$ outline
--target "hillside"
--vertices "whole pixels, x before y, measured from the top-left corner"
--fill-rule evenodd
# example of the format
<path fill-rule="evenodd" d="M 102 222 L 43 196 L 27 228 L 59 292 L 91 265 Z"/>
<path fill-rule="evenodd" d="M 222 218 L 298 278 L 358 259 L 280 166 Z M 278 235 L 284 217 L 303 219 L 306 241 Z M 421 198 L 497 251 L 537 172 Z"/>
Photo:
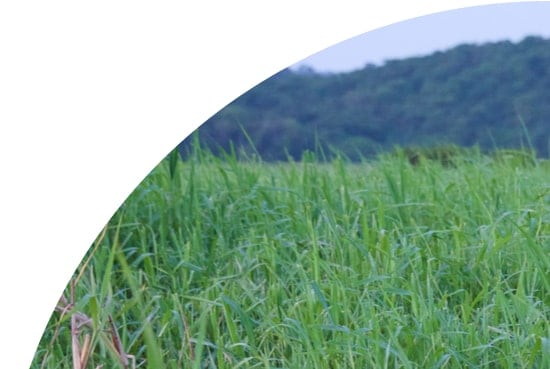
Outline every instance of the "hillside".
<path fill-rule="evenodd" d="M 547 103 L 550 99 L 550 40 L 534 37 L 529 37 L 516 44 L 508 41 L 478 45 L 461 45 L 444 52 L 437 52 L 427 56 L 388 61 L 382 66 L 369 65 L 358 71 L 334 74 L 321 74 L 311 70 L 299 71 L 283 70 L 241 96 L 212 117 L 199 130 L 200 141 L 216 152 L 219 147 L 228 150 L 231 141 L 236 147 L 250 148 L 244 129 L 263 158 L 269 160 L 287 159 L 287 153 L 298 160 L 304 150 L 320 150 L 330 154 L 332 149 L 342 152 L 353 159 L 371 155 L 396 146 L 427 146 L 446 143 L 468 146 L 478 145 L 487 151 L 496 147 L 518 147 L 532 145 L 540 156 L 548 157 L 550 107 Z M 191 140 L 185 140 L 179 148 L 188 149 Z"/>

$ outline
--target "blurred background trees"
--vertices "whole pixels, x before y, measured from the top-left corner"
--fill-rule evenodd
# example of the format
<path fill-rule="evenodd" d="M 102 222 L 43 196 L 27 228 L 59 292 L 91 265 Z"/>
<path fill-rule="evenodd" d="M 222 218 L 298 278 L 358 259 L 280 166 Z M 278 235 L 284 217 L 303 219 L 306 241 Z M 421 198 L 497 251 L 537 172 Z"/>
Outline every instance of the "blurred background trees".
<path fill-rule="evenodd" d="M 220 149 L 229 150 L 230 144 L 247 152 L 252 149 L 247 134 L 264 160 L 285 160 L 290 156 L 298 161 L 305 150 L 313 151 L 322 150 L 328 155 L 335 150 L 345 154 L 352 159 L 367 157 L 395 146 L 429 146 L 445 144 L 464 146 L 479 145 L 482 150 L 491 150 L 495 148 L 518 148 L 528 145 L 525 127 L 538 156 L 548 157 L 550 123 L 550 41 L 534 36 L 517 43 L 505 41 L 480 45 L 461 45 L 444 52 L 437 52 L 428 56 L 388 61 L 382 66 L 367 65 L 361 70 L 343 73 L 322 74 L 308 68 L 295 71 L 288 69 L 281 71 L 241 96 L 220 111 L 198 129 L 201 142 L 215 152 Z M 193 140 L 187 139 L 179 146 L 184 152 Z"/>

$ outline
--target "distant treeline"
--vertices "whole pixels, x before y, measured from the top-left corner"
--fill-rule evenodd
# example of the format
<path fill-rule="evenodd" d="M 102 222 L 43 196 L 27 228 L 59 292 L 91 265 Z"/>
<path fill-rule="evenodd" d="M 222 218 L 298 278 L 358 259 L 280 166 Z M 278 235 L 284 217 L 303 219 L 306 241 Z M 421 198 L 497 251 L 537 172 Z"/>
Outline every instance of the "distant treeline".
<path fill-rule="evenodd" d="M 321 152 L 329 156 L 336 151 L 352 159 L 370 156 L 397 146 L 426 146 L 453 144 L 466 147 L 479 146 L 483 151 L 498 148 L 533 148 L 539 156 L 548 157 L 550 124 L 550 40 L 537 37 L 529 37 L 518 43 L 500 42 L 478 45 L 461 45 L 444 52 L 437 52 L 428 56 L 388 61 L 382 66 L 367 65 L 361 70 L 346 73 L 322 74 L 310 69 L 295 71 L 288 69 L 283 70 L 236 99 L 206 122 L 198 131 L 200 142 L 214 152 L 234 150 L 259 153 L 264 160 L 300 159 L 304 151 Z M 188 139 L 179 146 L 183 152 L 190 148 L 192 140 Z"/>

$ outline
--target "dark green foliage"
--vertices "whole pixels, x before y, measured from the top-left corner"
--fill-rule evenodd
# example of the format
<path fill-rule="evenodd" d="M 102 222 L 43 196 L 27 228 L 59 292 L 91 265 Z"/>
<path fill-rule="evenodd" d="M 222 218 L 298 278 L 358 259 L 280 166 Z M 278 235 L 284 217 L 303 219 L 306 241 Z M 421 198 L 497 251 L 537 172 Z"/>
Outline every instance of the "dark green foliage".
<path fill-rule="evenodd" d="M 207 121 L 200 129 L 202 141 L 216 154 L 219 148 L 229 151 L 230 141 L 237 148 L 243 147 L 246 152 L 250 151 L 249 141 L 242 130 L 248 133 L 258 153 L 266 160 L 286 160 L 289 156 L 298 160 L 304 150 L 332 152 L 337 151 L 354 160 L 375 155 L 394 146 L 430 146 L 448 143 L 466 147 L 478 145 L 484 151 L 500 148 L 533 148 L 541 156 L 548 156 L 550 97 L 550 40 L 534 37 L 529 37 L 518 43 L 500 42 L 481 45 L 462 45 L 444 52 L 437 52 L 428 56 L 389 61 L 381 66 L 368 66 L 361 70 L 346 73 L 328 74 L 283 70 L 238 98 Z"/>
<path fill-rule="evenodd" d="M 439 146 L 421 147 L 415 146 L 403 148 L 396 147 L 391 153 L 393 157 L 399 157 L 404 159 L 414 166 L 419 166 L 427 162 L 438 163 L 444 167 L 455 167 L 462 161 L 469 161 L 483 157 L 487 159 L 486 161 L 505 166 L 518 168 L 528 168 L 533 167 L 539 163 L 536 154 L 533 150 L 519 149 L 496 149 L 482 155 L 478 147 L 468 148 L 460 147 L 456 145 L 437 145 Z"/>
<path fill-rule="evenodd" d="M 409 147 L 402 149 L 395 149 L 393 153 L 394 156 L 399 156 L 403 155 L 408 161 L 410 164 L 415 166 L 420 164 L 427 160 L 440 163 L 443 167 L 454 167 L 461 158 L 468 154 L 472 156 L 475 150 L 463 148 L 455 145 L 439 145 L 441 146 L 425 147 Z"/>

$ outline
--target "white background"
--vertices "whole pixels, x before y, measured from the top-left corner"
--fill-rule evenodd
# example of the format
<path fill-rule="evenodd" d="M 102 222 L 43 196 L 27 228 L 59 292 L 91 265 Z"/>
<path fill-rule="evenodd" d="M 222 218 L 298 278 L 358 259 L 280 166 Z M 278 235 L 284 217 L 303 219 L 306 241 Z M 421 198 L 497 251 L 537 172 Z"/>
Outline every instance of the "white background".
<path fill-rule="evenodd" d="M 169 150 L 201 123 L 236 97 L 275 72 L 335 43 L 375 28 L 420 15 L 472 5 L 491 4 L 486 1 L 315 1 L 218 1 L 185 2 L 118 1 L 111 0 L 88 2 L 60 1 L 7 1 L 0 4 L 0 207 L 1 211 L 0 306 L 0 367 L 13 369 L 28 368 L 47 320 L 71 274 L 102 227 L 130 192 Z"/>

